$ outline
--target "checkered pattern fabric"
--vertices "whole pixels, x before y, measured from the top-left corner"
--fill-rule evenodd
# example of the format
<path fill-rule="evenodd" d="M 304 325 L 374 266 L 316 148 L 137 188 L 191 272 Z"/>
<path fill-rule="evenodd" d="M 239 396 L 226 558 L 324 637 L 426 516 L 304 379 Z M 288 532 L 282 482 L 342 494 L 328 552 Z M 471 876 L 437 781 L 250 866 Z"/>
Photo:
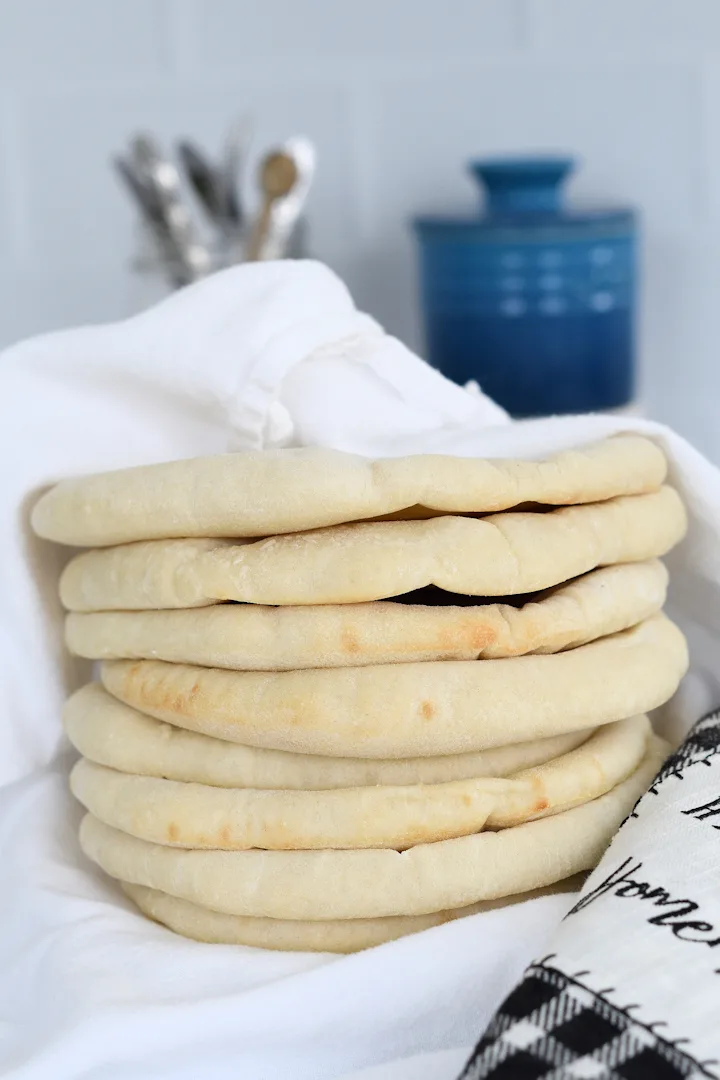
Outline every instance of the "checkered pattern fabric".
<path fill-rule="evenodd" d="M 521 982 L 504 1002 L 477 1046 L 460 1080 L 577 1080 L 699 1080 L 713 1076 L 675 1044 L 667 1042 L 653 1029 L 662 1025 L 645 1026 L 630 1015 L 633 1006 L 622 1009 L 611 1004 L 606 997 L 587 988 L 580 980 L 582 973 L 572 979 L 546 962 L 530 966 Z"/>
<path fill-rule="evenodd" d="M 720 709 L 711 712 L 696 723 L 682 744 L 664 763 L 650 790 L 656 793 L 660 785 L 670 777 L 681 778 L 688 769 L 699 764 L 709 767 L 720 752 Z"/>

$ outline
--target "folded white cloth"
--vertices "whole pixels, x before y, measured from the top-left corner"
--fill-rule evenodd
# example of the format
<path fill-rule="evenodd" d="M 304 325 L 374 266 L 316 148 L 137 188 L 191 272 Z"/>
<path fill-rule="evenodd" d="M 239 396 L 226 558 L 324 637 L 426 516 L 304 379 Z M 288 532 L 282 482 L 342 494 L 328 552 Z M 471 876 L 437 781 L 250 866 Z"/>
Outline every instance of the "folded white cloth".
<path fill-rule="evenodd" d="M 289 955 L 187 942 L 144 920 L 81 856 L 74 836 L 79 813 L 66 791 L 67 753 L 58 720 L 62 698 L 88 674 L 63 658 L 56 584 L 64 553 L 28 534 L 27 511 L 41 487 L 65 475 L 249 447 L 316 443 L 378 457 L 419 451 L 492 456 L 544 455 L 621 430 L 647 431 L 661 442 L 691 514 L 689 538 L 671 559 L 674 610 L 691 634 L 696 668 L 668 721 L 679 731 L 720 697 L 713 652 L 720 629 L 720 473 L 678 436 L 652 422 L 599 416 L 512 423 L 489 399 L 448 382 L 356 310 L 344 286 L 326 268 L 311 262 L 257 264 L 215 275 L 127 322 L 48 335 L 13 347 L 0 358 L 0 422 L 5 447 L 0 505 L 0 643 L 3 659 L 3 712 L 0 727 L 0 1070 L 19 1078 L 248 1078 L 255 1080 L 328 1080 L 374 1062 L 472 1043 L 490 1015 L 573 901 L 556 896 L 470 918 L 349 958 Z"/>

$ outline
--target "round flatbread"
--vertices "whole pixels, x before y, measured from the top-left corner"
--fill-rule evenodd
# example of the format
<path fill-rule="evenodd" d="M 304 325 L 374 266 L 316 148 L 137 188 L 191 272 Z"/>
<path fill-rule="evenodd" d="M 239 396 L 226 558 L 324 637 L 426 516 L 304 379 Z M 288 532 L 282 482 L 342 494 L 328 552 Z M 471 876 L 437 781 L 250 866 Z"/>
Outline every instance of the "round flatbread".
<path fill-rule="evenodd" d="M 665 486 L 652 494 L 616 498 L 601 503 L 542 512 L 503 513 L 485 518 L 439 517 L 426 520 L 352 524 L 253 542 L 236 542 L 200 539 L 152 541 L 87 552 L 71 560 L 61 576 L 60 593 L 64 606 L 73 611 L 133 610 L 198 607 L 226 600 L 268 605 L 347 604 L 396 596 L 431 585 L 450 592 L 485 597 L 527 593 L 551 587 L 602 565 L 640 561 L 665 554 L 684 536 L 687 518 L 677 492 Z"/>
<path fill-rule="evenodd" d="M 282 672 L 235 672 L 155 661 L 109 661 L 102 664 L 101 677 L 107 690 L 126 704 L 174 725 L 243 744 L 302 753 L 357 757 L 404 757 L 464 753 L 558 734 L 647 712 L 670 699 L 687 667 L 687 647 L 682 633 L 665 617 L 657 614 L 634 628 L 560 654 L 494 660 L 437 662 Z"/>
<path fill-rule="evenodd" d="M 658 560 L 600 568 L 516 607 L 508 603 L 467 606 L 431 606 L 378 601 L 356 604 L 277 608 L 257 605 L 227 604 L 207 608 L 171 611 L 72 613 L 66 619 L 65 636 L 70 652 L 91 659 L 152 659 L 239 670 L 279 670 L 454 659 L 465 660 L 557 652 L 626 629 L 662 609 L 666 596 L 668 572 Z"/>
<path fill-rule="evenodd" d="M 593 729 L 584 729 L 548 738 L 503 746 L 479 752 L 435 757 L 396 759 L 357 759 L 297 754 L 236 744 L 164 723 L 143 714 L 115 699 L 98 683 L 85 685 L 67 701 L 63 715 L 65 729 L 73 745 L 88 759 L 122 772 L 230 788 L 313 790 L 381 785 L 430 784 L 487 776 L 503 777 L 563 755 L 585 742 Z"/>
<path fill-rule="evenodd" d="M 495 778 L 455 781 L 438 785 L 381 786 L 314 791 L 278 791 L 220 788 L 124 774 L 81 759 L 71 773 L 71 789 L 80 802 L 99 820 L 139 838 L 175 847 L 226 850 L 264 849 L 268 850 L 388 848 L 403 850 L 418 843 L 429 843 L 480 831 L 502 795 L 502 789 L 520 788 L 512 802 L 532 801 L 531 784 Z"/>
<path fill-rule="evenodd" d="M 275 950 L 350 953 L 377 946 L 457 919 L 556 893 L 574 891 L 580 887 L 584 875 L 577 875 L 555 885 L 510 897 L 480 902 L 469 907 L 423 915 L 362 919 L 311 921 L 245 917 L 223 914 L 146 887 L 121 882 L 122 889 L 145 915 L 182 936 L 207 943 L 241 945 Z"/>
<path fill-rule="evenodd" d="M 309 791 L 230 789 L 125 774 L 85 760 L 78 761 L 69 779 L 74 796 L 99 820 L 138 838 L 177 847 L 230 850 L 290 850 L 392 848 L 397 850 L 478 832 L 487 824 L 498 829 L 559 812 L 602 795 L 631 774 L 644 756 L 650 732 L 647 717 L 634 717 L 598 731 L 580 749 L 512 779 L 482 778 L 431 785 L 382 786 Z"/>
<path fill-rule="evenodd" d="M 432 455 L 373 460 L 337 451 L 313 448 L 248 452 L 151 465 L 63 481 L 40 498 L 32 513 L 32 525 L 40 536 L 76 546 L 103 546 L 143 539 L 194 536 L 266 536 L 398 513 L 492 512 L 527 502 L 568 505 L 655 490 L 663 481 L 667 467 L 663 452 L 645 437 L 624 434 L 541 461 L 488 460 Z"/>
<path fill-rule="evenodd" d="M 619 786 L 600 798 L 560 814 L 498 832 L 490 832 L 414 847 L 402 853 L 390 850 L 340 851 L 198 851 L 173 849 L 131 837 L 86 815 L 80 826 L 80 843 L 87 856 L 113 878 L 152 888 L 216 911 L 234 915 L 307 920 L 349 919 L 422 914 L 456 908 L 548 885 L 596 865 L 614 832 L 653 779 L 668 748 L 655 739 L 641 767 Z"/>
<path fill-rule="evenodd" d="M 529 785 L 527 791 L 520 786 L 499 790 L 495 806 L 485 824 L 485 828 L 504 829 L 564 811 L 598 798 L 622 782 L 637 769 L 646 754 L 651 734 L 650 722 L 646 716 L 635 716 L 601 727 L 580 747 L 544 764 L 515 772 L 511 778 L 516 785 L 523 781 Z"/>

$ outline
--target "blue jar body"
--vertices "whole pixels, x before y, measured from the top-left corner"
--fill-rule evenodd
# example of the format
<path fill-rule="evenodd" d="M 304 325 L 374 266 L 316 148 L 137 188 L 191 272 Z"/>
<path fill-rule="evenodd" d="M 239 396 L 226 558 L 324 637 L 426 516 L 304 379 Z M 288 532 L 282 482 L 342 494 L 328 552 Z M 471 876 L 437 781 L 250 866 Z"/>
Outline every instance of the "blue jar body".
<path fill-rule="evenodd" d="M 422 217 L 414 223 L 420 243 L 420 282 L 428 358 L 444 374 L 462 384 L 475 379 L 484 391 L 516 417 L 605 410 L 627 405 L 634 397 L 636 230 L 633 212 L 619 210 L 567 215 L 545 204 L 540 212 L 506 207 L 474 222 Z"/>

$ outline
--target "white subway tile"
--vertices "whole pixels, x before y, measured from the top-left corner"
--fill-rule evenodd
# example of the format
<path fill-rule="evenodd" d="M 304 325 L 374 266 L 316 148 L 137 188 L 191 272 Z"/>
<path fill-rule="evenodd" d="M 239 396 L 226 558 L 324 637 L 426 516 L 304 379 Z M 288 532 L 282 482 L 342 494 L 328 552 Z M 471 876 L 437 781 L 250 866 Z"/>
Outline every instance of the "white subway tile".
<path fill-rule="evenodd" d="M 527 0 L 529 21 L 533 40 L 539 44 L 560 49 L 629 51 L 641 58 L 650 56 L 653 49 L 659 47 L 712 47 L 720 43 L 720 4 L 715 0 Z"/>
<path fill-rule="evenodd" d="M 24 238 L 24 213 L 22 183 L 22 177 L 18 168 L 19 164 L 16 139 L 18 118 L 13 107 L 14 103 L 8 95 L 0 93 L 0 261 L 8 262 L 18 258 L 22 253 Z M 3 340 L 0 336 L 0 347 Z"/>
<path fill-rule="evenodd" d="M 133 313 L 131 305 L 131 283 L 127 271 L 122 266 L 68 267 L 63 264 L 48 264 L 35 267 L 0 267 L 0 289 L 3 293 L 0 308 L 0 342 L 5 346 L 21 339 L 49 331 L 79 325 L 115 320 Z"/>
<path fill-rule="evenodd" d="M 265 0 L 261 3 L 242 5 L 233 0 L 182 0 L 178 16 L 184 19 L 186 49 L 203 68 L 234 68 L 242 62 L 286 58 L 302 61 L 366 56 L 398 58 L 417 55 L 435 58 L 444 53 L 474 55 L 517 45 L 518 38 L 518 0 L 451 0 L 447 3 L 406 0 L 365 0 L 351 3 L 332 0 Z"/>
<path fill-rule="evenodd" d="M 705 155 L 703 162 L 704 200 L 709 217 L 714 227 L 720 226 L 720 57 L 716 55 L 703 66 L 701 76 L 704 93 L 702 113 L 703 125 L 702 151 Z"/>
<path fill-rule="evenodd" d="M 158 70 L 166 61 L 165 3 L 161 0 L 26 0 L 12 0 L 3 4 L 0 28 L 0 78 L 38 85 L 48 84 L 54 79 L 67 82 L 93 76 L 104 79 L 119 73 L 133 77 Z"/>
<path fill-rule="evenodd" d="M 646 246 L 643 316 L 643 387 L 649 415 L 671 425 L 714 460 L 720 461 L 720 433 L 717 422 L 717 403 L 720 396 L 720 366 L 717 359 L 717 344 L 720 339 L 720 230 L 697 228 L 675 238 L 649 236 Z"/>

